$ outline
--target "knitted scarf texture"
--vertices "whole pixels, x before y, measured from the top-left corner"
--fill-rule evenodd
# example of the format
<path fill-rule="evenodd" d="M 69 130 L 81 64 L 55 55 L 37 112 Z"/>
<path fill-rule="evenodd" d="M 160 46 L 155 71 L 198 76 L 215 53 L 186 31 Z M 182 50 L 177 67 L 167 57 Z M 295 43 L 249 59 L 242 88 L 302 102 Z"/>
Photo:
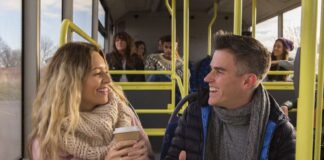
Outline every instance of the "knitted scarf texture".
<path fill-rule="evenodd" d="M 225 111 L 220 111 L 214 110 L 216 111 L 211 118 L 211 121 L 215 121 L 215 123 L 210 123 L 207 136 L 206 153 L 205 157 L 209 160 L 226 160 L 220 156 L 220 148 L 225 146 L 219 146 L 220 138 L 222 133 L 222 127 L 225 122 L 234 121 L 230 123 L 246 123 L 243 121 L 250 120 L 247 122 L 249 125 L 247 135 L 247 143 L 246 147 L 240 148 L 242 149 L 241 153 L 245 153 L 245 155 L 241 155 L 241 160 L 255 160 L 259 159 L 259 155 L 262 147 L 264 134 L 265 133 L 266 125 L 270 112 L 270 105 L 269 96 L 266 90 L 264 90 L 263 86 L 259 85 L 254 94 L 252 101 L 247 105 L 251 105 L 250 117 L 249 119 L 243 118 L 241 122 L 237 121 L 238 120 L 226 118 L 226 115 L 219 115 L 225 113 Z M 241 112 L 243 114 L 247 113 Z"/>
<path fill-rule="evenodd" d="M 110 143 L 113 139 L 113 132 L 115 128 L 127 126 L 131 126 L 131 122 L 133 117 L 133 111 L 123 102 L 120 99 L 113 91 L 109 91 L 109 102 L 104 105 L 98 106 L 90 112 L 80 112 L 80 120 L 78 125 L 74 133 L 74 135 L 70 134 L 65 135 L 69 122 L 69 120 L 64 121 L 62 127 L 61 131 L 62 135 L 62 139 L 61 139 L 63 146 L 61 146 L 64 151 L 71 155 L 78 158 L 90 160 L 97 159 L 104 159 Z"/>

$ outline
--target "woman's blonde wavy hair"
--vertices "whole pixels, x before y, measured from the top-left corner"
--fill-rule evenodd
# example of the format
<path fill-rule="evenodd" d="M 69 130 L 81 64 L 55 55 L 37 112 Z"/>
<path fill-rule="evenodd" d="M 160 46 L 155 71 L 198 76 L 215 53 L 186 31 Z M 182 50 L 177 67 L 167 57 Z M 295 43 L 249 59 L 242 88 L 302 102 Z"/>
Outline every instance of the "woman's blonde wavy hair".
<path fill-rule="evenodd" d="M 39 143 L 40 159 L 58 159 L 60 150 L 62 145 L 60 143 L 65 134 L 73 134 L 79 122 L 80 117 L 79 114 L 79 109 L 81 101 L 82 83 L 88 73 L 91 69 L 91 55 L 93 52 L 97 52 L 105 59 L 104 53 L 95 45 L 83 42 L 71 42 L 64 45 L 57 50 L 50 62 L 48 66 L 44 77 L 41 83 L 33 105 L 32 117 L 33 127 L 29 140 L 29 155 L 32 160 L 32 144 L 37 139 Z M 109 88 L 113 90 L 127 105 L 128 102 L 121 88 L 113 83 L 109 83 Z M 61 128 L 62 122 L 68 120 L 70 123 L 66 132 L 62 133 Z"/>

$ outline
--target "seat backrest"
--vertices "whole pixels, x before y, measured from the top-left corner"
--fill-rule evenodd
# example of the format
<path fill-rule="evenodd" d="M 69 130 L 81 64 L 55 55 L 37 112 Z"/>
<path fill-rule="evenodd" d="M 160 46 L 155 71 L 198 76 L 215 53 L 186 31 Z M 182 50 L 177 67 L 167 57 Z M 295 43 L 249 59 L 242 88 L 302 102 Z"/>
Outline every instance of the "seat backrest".
<path fill-rule="evenodd" d="M 206 56 L 205 58 L 200 61 L 197 67 L 196 74 L 196 82 L 197 88 L 198 90 L 202 88 L 204 89 L 208 88 L 208 84 L 205 82 L 204 81 L 205 76 L 209 73 L 211 69 L 210 66 L 211 61 L 212 57 L 210 56 Z"/>
<path fill-rule="evenodd" d="M 178 121 L 180 117 L 178 115 L 179 112 L 183 106 L 186 102 L 189 102 L 197 98 L 198 96 L 198 92 L 195 92 L 188 95 L 181 100 L 180 101 L 175 108 L 170 118 L 168 124 L 166 128 L 165 134 L 163 138 L 161 149 L 160 160 L 164 159 L 171 145 L 172 138 L 174 137 L 175 131 L 178 125 Z"/>
<path fill-rule="evenodd" d="M 195 93 L 192 93 L 186 96 L 181 100 L 180 101 L 176 106 L 168 122 L 169 124 L 172 123 L 176 123 L 178 120 L 178 114 L 180 110 L 181 110 L 183 106 L 186 102 L 191 101 L 196 98 L 198 97 L 198 92 L 193 92 Z"/>

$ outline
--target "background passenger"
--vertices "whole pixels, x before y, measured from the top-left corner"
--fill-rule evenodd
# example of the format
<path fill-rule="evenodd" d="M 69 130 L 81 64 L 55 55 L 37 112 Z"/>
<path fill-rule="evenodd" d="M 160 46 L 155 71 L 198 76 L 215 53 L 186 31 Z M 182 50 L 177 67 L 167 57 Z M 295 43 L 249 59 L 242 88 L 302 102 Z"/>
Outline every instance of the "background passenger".
<path fill-rule="evenodd" d="M 50 62 L 34 102 L 32 115 L 33 123 L 33 128 L 29 145 L 31 159 L 36 160 L 53 159 L 51 160 L 69 159 L 108 159 L 126 157 L 132 159 L 147 159 L 150 151 L 150 144 L 134 111 L 127 105 L 128 101 L 119 87 L 114 85 L 109 74 L 107 64 L 102 51 L 94 45 L 82 42 L 76 43 L 68 43 L 59 48 Z M 135 124 L 141 128 L 141 137 L 139 141 L 125 141 L 115 142 L 113 139 L 113 130 L 118 127 L 129 126 Z"/>
<path fill-rule="evenodd" d="M 133 40 L 129 34 L 125 32 L 120 32 L 116 34 L 115 34 L 113 38 L 113 42 L 114 42 L 113 46 L 113 50 L 112 52 L 107 54 L 106 57 L 108 63 L 111 70 L 136 70 L 135 63 L 131 56 L 133 43 L 134 43 Z M 135 81 L 143 81 L 143 76 L 141 75 L 114 74 L 113 76 L 112 74 L 112 79 L 117 82 L 122 81 L 120 82 Z"/>
<path fill-rule="evenodd" d="M 146 55 L 146 47 L 145 42 L 141 41 L 136 41 L 135 44 L 136 48 L 136 52 L 137 56 L 143 60 L 144 62 L 144 58 Z"/>
<path fill-rule="evenodd" d="M 158 47 L 156 51 L 153 53 L 163 53 L 163 48 L 162 41 L 163 37 L 160 37 L 158 41 Z"/>
<path fill-rule="evenodd" d="M 131 56 L 132 60 L 133 60 L 135 69 L 138 70 L 144 70 L 144 57 L 146 54 L 146 46 L 144 42 L 142 41 L 136 41 L 134 44 L 134 51 Z M 137 76 L 136 81 L 145 81 L 145 75 L 143 74 L 139 74 L 141 75 L 135 75 Z"/>
<path fill-rule="evenodd" d="M 283 38 L 278 38 L 275 42 L 274 47 L 273 45 L 273 50 L 271 54 L 271 66 L 270 70 L 273 71 L 292 70 L 293 70 L 292 65 L 293 62 L 289 62 L 289 51 L 291 51 L 294 49 L 294 45 L 293 42 L 287 39 Z M 271 81 L 287 81 L 288 79 L 288 75 L 268 75 L 268 80 Z"/>
<path fill-rule="evenodd" d="M 148 56 L 147 57 L 145 63 L 145 70 L 171 70 L 171 60 L 172 56 L 171 45 L 171 35 L 167 35 L 161 38 L 162 41 L 163 53 L 157 54 L 152 54 Z M 178 53 L 177 51 L 176 53 L 176 72 L 178 76 L 182 79 L 183 75 L 183 62 Z M 170 80 L 170 76 L 168 76 L 162 80 L 157 79 L 152 77 L 158 77 L 156 76 L 155 75 L 148 78 L 149 81 L 163 81 Z M 178 43 L 176 43 L 176 50 L 178 50 Z"/>

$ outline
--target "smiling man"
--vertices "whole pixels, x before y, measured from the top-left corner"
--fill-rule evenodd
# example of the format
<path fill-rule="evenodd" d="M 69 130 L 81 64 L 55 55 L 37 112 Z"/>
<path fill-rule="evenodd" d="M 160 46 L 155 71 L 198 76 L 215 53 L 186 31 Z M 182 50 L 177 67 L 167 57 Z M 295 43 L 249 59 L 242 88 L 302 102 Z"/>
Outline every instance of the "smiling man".
<path fill-rule="evenodd" d="M 295 159 L 295 131 L 292 125 L 288 122 L 288 117 L 283 114 L 277 103 L 268 93 L 264 88 L 261 83 L 269 69 L 270 61 L 270 55 L 262 44 L 253 38 L 228 34 L 216 35 L 215 46 L 215 51 L 210 65 L 211 70 L 204 80 L 209 84 L 209 94 L 208 103 L 200 99 L 190 104 L 181 118 L 166 159 L 197 159 L 220 160 L 255 160 L 259 159 L 280 160 L 280 159 L 291 160 Z"/>

